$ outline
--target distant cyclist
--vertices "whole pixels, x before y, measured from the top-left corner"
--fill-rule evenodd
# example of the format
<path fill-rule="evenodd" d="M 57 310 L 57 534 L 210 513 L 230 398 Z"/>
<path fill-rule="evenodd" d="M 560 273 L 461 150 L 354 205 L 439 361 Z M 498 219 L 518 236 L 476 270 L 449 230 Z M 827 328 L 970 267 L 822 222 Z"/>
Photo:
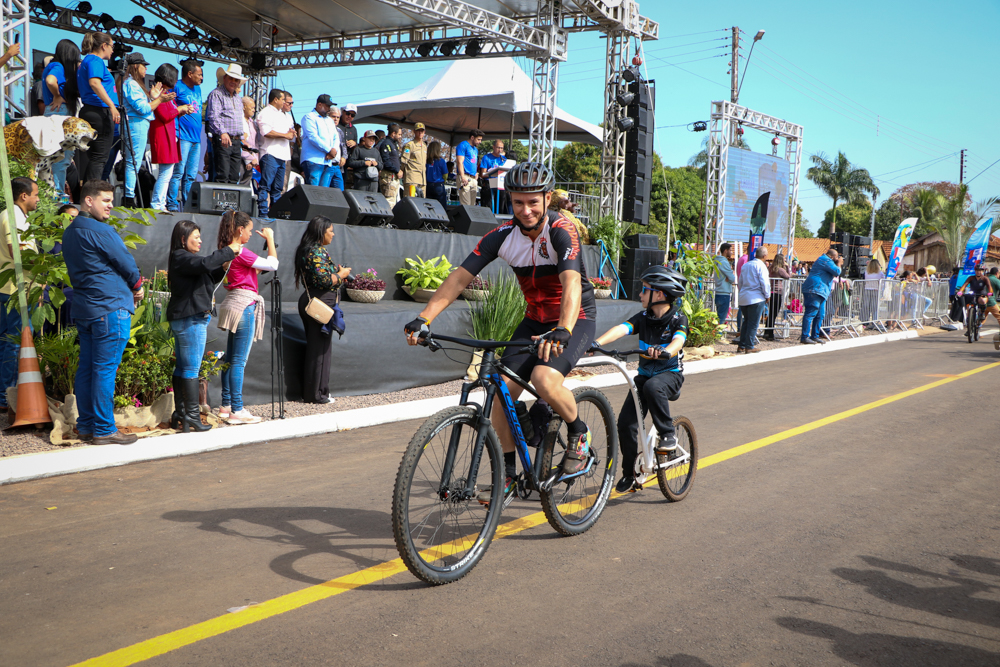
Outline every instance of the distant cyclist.
<path fill-rule="evenodd" d="M 969 277 L 958 290 L 958 295 L 968 290 L 965 299 L 965 317 L 968 328 L 969 324 L 969 309 L 974 302 L 978 302 L 983 308 L 983 317 L 984 319 L 991 299 L 993 300 L 993 307 L 996 308 L 996 302 L 994 298 L 994 294 L 990 280 L 985 277 L 985 272 L 982 263 L 976 265 L 974 275 Z M 997 317 L 995 311 L 993 317 Z"/>
<path fill-rule="evenodd" d="M 652 266 L 641 275 L 642 288 L 641 303 L 645 308 L 625 322 L 610 329 L 597 339 L 598 344 L 605 345 L 627 335 L 638 334 L 640 347 L 649 356 L 640 360 L 637 374 L 634 380 L 639 395 L 641 412 L 644 416 L 650 412 L 659 437 L 655 451 L 671 460 L 678 457 L 675 430 L 668 403 L 678 399 L 683 382 L 682 350 L 688 334 L 688 321 L 681 307 L 687 281 L 680 273 L 662 266 Z M 629 391 L 619 415 L 618 424 L 619 443 L 622 454 L 622 477 L 615 489 L 623 493 L 632 489 L 635 483 L 635 463 L 638 452 L 638 422 L 633 397 Z"/>
<path fill-rule="evenodd" d="M 582 471 L 588 463 L 591 436 L 588 427 L 579 417 L 573 393 L 563 386 L 565 378 L 589 348 L 596 332 L 596 308 L 592 286 L 586 275 L 578 233 L 574 225 L 556 212 L 548 211 L 554 183 L 553 172 L 541 162 L 519 163 L 507 173 L 504 186 L 511 198 L 515 219 L 492 230 L 484 236 L 458 269 L 446 279 L 417 318 L 403 327 L 410 345 L 418 344 L 420 331 L 428 331 L 431 322 L 457 298 L 472 279 L 497 257 L 504 260 L 513 268 L 527 303 L 526 314 L 512 335 L 511 340 L 539 339 L 541 343 L 536 357 L 507 351 L 502 361 L 521 377 L 530 380 L 537 392 L 567 424 L 569 440 L 561 465 L 564 475 Z M 503 447 L 506 476 L 504 498 L 513 493 L 516 470 L 515 444 L 500 403 L 494 403 L 491 419 Z M 505 377 L 511 395 L 515 400 L 523 390 Z"/>

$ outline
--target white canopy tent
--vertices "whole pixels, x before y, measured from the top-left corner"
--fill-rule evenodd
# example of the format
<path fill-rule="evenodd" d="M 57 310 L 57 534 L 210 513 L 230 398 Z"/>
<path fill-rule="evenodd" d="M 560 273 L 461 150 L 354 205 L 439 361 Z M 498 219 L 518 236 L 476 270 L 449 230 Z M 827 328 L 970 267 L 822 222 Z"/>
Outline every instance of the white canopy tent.
<path fill-rule="evenodd" d="M 360 105 L 355 123 L 383 124 L 393 121 L 411 129 L 416 122 L 424 123 L 428 131 L 452 145 L 467 138 L 466 132 L 478 128 L 490 136 L 526 139 L 530 138 L 532 81 L 511 57 L 486 59 L 467 59 L 453 61 L 435 75 L 409 92 Z M 596 145 L 603 144 L 603 131 L 600 127 L 579 119 L 556 107 L 556 141 L 581 142 Z"/>

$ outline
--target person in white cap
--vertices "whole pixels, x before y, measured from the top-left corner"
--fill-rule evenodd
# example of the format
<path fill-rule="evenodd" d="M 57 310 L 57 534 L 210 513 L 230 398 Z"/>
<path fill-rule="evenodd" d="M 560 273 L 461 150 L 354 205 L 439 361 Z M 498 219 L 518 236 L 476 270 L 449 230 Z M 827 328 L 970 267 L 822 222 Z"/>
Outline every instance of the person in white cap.
<path fill-rule="evenodd" d="M 243 131 L 243 105 L 239 91 L 242 84 L 246 79 L 242 74 L 242 67 L 237 64 L 231 64 L 223 71 L 219 85 L 209 93 L 206 103 L 206 129 L 212 136 L 212 146 L 214 155 L 216 183 L 236 183 L 240 180 L 242 164 L 241 147 Z"/>

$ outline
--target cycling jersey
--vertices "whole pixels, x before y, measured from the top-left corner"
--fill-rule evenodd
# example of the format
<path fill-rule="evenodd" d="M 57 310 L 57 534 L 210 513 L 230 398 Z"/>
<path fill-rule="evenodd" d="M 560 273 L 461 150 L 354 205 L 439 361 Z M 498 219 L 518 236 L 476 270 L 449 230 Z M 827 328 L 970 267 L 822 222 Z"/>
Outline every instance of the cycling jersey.
<path fill-rule="evenodd" d="M 990 289 L 990 283 L 988 279 L 984 277 L 985 278 L 980 279 L 973 276 L 968 281 L 966 288 L 970 293 L 979 296 L 986 296 Z"/>
<path fill-rule="evenodd" d="M 526 317 L 541 323 L 555 323 L 559 321 L 563 288 L 558 274 L 567 270 L 578 271 L 581 276 L 581 307 L 578 319 L 596 320 L 596 307 L 592 285 L 587 276 L 577 231 L 573 223 L 550 211 L 540 233 L 534 241 L 512 222 L 499 225 L 484 236 L 461 266 L 475 276 L 497 257 L 504 259 L 511 267 L 518 280 L 527 303 Z"/>
<path fill-rule="evenodd" d="M 673 313 L 667 312 L 663 318 L 655 319 L 647 315 L 648 311 L 641 311 L 622 324 L 628 328 L 630 334 L 638 333 L 640 350 L 645 350 L 652 346 L 661 346 L 665 348 L 676 338 L 687 339 L 688 321 L 678 304 Z M 656 359 L 640 359 L 638 373 L 650 377 L 667 371 L 683 373 L 682 356 L 683 358 L 683 347 L 676 356 Z"/>

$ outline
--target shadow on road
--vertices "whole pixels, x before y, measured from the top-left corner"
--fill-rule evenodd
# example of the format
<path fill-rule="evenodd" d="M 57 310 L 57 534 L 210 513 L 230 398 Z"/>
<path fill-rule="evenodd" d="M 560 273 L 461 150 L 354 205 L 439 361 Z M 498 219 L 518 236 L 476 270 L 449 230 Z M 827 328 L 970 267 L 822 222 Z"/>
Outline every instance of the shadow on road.
<path fill-rule="evenodd" d="M 959 644 L 937 641 L 919 637 L 896 636 L 887 634 L 867 633 L 856 634 L 833 625 L 792 617 L 783 617 L 775 620 L 779 626 L 798 633 L 831 641 L 833 653 L 842 659 L 855 665 L 867 667 L 877 665 L 904 665 L 908 667 L 936 667 L 942 665 L 961 665 L 965 667 L 996 667 L 1000 662 L 1000 654 Z"/>
<path fill-rule="evenodd" d="M 387 537 L 392 535 L 390 515 L 384 512 L 346 508 L 322 507 L 253 507 L 200 511 L 178 510 L 165 513 L 162 518 L 171 521 L 196 524 L 200 530 L 266 543 L 273 543 L 297 548 L 272 559 L 270 569 L 283 577 L 311 584 L 324 583 L 329 578 L 318 578 L 304 574 L 297 569 L 297 561 L 318 554 L 326 554 L 351 560 L 361 569 L 384 563 L 397 557 L 395 548 Z M 254 530 L 255 525 L 266 530 Z"/>

